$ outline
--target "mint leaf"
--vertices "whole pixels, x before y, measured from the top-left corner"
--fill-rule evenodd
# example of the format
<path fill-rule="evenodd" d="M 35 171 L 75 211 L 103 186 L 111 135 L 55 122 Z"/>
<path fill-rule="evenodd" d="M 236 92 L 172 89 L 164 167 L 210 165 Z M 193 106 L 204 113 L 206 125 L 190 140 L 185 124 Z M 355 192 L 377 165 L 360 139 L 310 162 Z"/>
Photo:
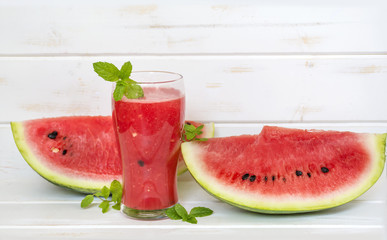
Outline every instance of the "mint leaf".
<path fill-rule="evenodd" d="M 172 208 L 168 208 L 165 212 L 168 217 L 173 220 L 179 220 L 183 218 L 176 212 L 176 211 L 175 207 L 170 207 Z"/>
<path fill-rule="evenodd" d="M 110 63 L 104 62 L 97 62 L 92 64 L 95 72 L 106 81 L 115 82 L 119 80 L 120 72 L 116 66 Z"/>
<path fill-rule="evenodd" d="M 129 61 L 125 63 L 124 63 L 121 68 L 120 73 L 120 78 L 123 79 L 128 79 L 132 71 L 132 65 L 130 61 Z"/>
<path fill-rule="evenodd" d="M 122 186 L 120 182 L 116 180 L 113 180 L 110 187 L 110 190 L 112 194 L 112 201 L 116 203 L 121 203 L 122 195 Z"/>
<path fill-rule="evenodd" d="M 121 208 L 121 202 L 120 202 L 116 203 L 116 204 L 111 207 L 116 210 L 120 210 Z"/>
<path fill-rule="evenodd" d="M 126 86 L 124 84 L 120 83 L 121 81 L 116 84 L 116 87 L 113 93 L 113 97 L 115 101 L 120 101 L 124 95 L 124 94 L 126 90 Z"/>
<path fill-rule="evenodd" d="M 188 212 L 186 210 L 181 204 L 177 203 L 174 207 L 175 210 L 178 215 L 184 220 L 186 220 L 188 217 Z"/>
<path fill-rule="evenodd" d="M 105 186 L 101 189 L 101 192 L 102 196 L 106 199 L 109 197 L 110 193 L 110 189 Z"/>
<path fill-rule="evenodd" d="M 142 88 L 137 84 L 130 84 L 126 89 L 125 93 L 123 94 L 129 99 L 135 99 L 143 97 L 144 95 Z"/>
<path fill-rule="evenodd" d="M 106 213 L 108 211 L 109 207 L 110 206 L 109 201 L 106 200 L 102 201 L 99 205 L 99 206 L 102 210 L 102 213 Z"/>
<path fill-rule="evenodd" d="M 205 138 L 199 138 L 197 137 L 203 133 L 201 130 L 204 128 L 204 125 L 199 125 L 201 126 L 196 127 L 191 124 L 187 124 L 187 122 L 184 126 L 183 136 L 182 137 L 182 141 L 186 141 L 184 142 L 191 141 L 206 141 L 209 139 Z"/>
<path fill-rule="evenodd" d="M 197 217 L 203 217 L 211 215 L 214 212 L 210 209 L 205 207 L 196 207 L 192 208 L 189 214 L 190 216 Z"/>
<path fill-rule="evenodd" d="M 195 138 L 196 136 L 196 134 L 191 132 L 186 132 L 186 138 L 187 140 L 191 140 Z"/>
<path fill-rule="evenodd" d="M 94 196 L 92 195 L 87 195 L 81 202 L 81 207 L 84 208 L 88 207 L 93 201 L 94 200 Z"/>
<path fill-rule="evenodd" d="M 111 182 L 110 189 L 111 193 L 122 193 L 122 186 L 120 182 L 116 180 L 114 180 Z"/>
<path fill-rule="evenodd" d="M 113 193 L 112 196 L 112 202 L 117 203 L 121 203 L 122 197 L 122 192 L 120 193 Z"/>
<path fill-rule="evenodd" d="M 189 215 L 187 218 L 188 219 L 183 220 L 185 219 L 182 220 L 188 222 L 192 224 L 197 224 L 197 219 L 193 216 Z"/>
<path fill-rule="evenodd" d="M 185 124 L 184 126 L 184 130 L 188 132 L 194 132 L 196 128 L 196 127 L 191 124 Z"/>

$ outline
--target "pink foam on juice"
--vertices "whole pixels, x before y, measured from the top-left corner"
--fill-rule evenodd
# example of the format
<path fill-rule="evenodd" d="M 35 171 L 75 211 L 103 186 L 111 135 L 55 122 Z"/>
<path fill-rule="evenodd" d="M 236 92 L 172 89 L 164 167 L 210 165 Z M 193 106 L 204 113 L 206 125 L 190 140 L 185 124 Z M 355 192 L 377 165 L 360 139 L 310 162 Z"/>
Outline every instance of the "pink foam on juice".
<path fill-rule="evenodd" d="M 117 130 L 117 138 L 119 138 L 121 158 L 123 162 L 123 195 L 122 202 L 126 207 L 142 210 L 152 210 L 163 209 L 172 206 L 177 202 L 176 173 L 177 162 L 179 154 L 181 133 L 184 121 L 185 97 L 178 90 L 170 89 L 143 88 L 145 97 L 140 99 L 128 99 L 124 97 L 121 101 L 113 102 L 113 121 Z"/>

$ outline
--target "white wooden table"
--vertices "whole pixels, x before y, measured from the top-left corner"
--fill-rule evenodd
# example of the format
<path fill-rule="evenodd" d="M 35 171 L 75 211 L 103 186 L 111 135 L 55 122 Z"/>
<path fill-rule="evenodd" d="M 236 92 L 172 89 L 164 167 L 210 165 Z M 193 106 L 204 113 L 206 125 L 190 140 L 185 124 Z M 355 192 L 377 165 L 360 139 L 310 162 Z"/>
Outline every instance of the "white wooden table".
<path fill-rule="evenodd" d="M 387 132 L 387 28 L 387 2 L 383 0 L 343 0 L 290 1 L 220 0 L 209 1 L 147 0 L 82 0 L 59 1 L 55 0 L 0 0 L 0 239 L 178 239 L 239 239 L 379 239 L 387 239 L 387 181 L 385 172 L 374 187 L 359 198 L 343 206 L 320 212 L 295 215 L 266 215 L 249 212 L 232 207 L 211 197 L 194 182 L 188 173 L 179 178 L 179 195 L 181 203 L 188 208 L 200 205 L 209 207 L 215 211 L 214 215 L 200 219 L 197 225 L 167 220 L 150 222 L 130 220 L 114 209 L 103 215 L 97 206 L 89 209 L 80 209 L 80 202 L 84 195 L 57 187 L 43 179 L 26 164 L 17 150 L 12 138 L 9 122 L 44 117 L 71 115 L 110 115 L 110 85 L 98 78 L 92 70 L 92 62 L 107 61 L 119 65 L 130 59 L 136 70 L 167 70 L 181 73 L 185 78 L 187 99 L 187 120 L 216 122 L 216 136 L 226 136 L 247 133 L 258 133 L 264 123 L 291 127 L 348 130 L 362 132 Z"/>

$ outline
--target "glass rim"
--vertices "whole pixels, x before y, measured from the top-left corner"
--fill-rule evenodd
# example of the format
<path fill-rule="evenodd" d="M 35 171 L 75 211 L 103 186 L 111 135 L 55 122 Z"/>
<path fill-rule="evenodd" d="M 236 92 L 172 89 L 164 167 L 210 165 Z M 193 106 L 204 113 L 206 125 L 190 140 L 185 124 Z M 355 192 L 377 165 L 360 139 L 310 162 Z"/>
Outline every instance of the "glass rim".
<path fill-rule="evenodd" d="M 166 80 L 154 81 L 138 81 L 134 79 L 131 78 L 132 76 L 131 74 L 129 77 L 130 78 L 138 83 L 139 84 L 154 84 L 171 83 L 176 82 L 183 79 L 183 77 L 181 74 L 174 72 L 167 71 L 151 70 L 145 70 L 141 71 L 132 71 L 132 73 L 130 74 L 141 73 L 160 73 L 165 74 L 174 75 L 177 77 L 170 80 Z"/>

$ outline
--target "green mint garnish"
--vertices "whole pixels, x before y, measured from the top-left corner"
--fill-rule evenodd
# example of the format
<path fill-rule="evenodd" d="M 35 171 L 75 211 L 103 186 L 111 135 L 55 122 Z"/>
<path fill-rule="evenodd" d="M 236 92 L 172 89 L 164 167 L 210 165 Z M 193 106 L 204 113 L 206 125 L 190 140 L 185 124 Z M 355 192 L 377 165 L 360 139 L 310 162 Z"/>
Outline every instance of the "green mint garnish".
<path fill-rule="evenodd" d="M 94 71 L 101 77 L 107 81 L 113 82 L 117 82 L 120 78 L 120 71 L 116 66 L 111 63 L 103 62 L 95 62 L 97 63 L 93 63 Z"/>
<path fill-rule="evenodd" d="M 193 216 L 194 217 L 203 217 L 211 215 L 214 212 L 211 209 L 203 207 L 196 207 L 192 208 L 189 215 Z"/>
<path fill-rule="evenodd" d="M 176 212 L 175 207 L 170 207 L 172 208 L 169 208 L 165 211 L 167 216 L 171 219 L 174 220 L 179 220 L 183 218 L 177 213 L 177 210 Z"/>
<path fill-rule="evenodd" d="M 201 126 L 196 127 L 191 124 L 187 124 L 187 122 L 184 126 L 183 136 L 182 137 L 182 141 L 186 142 L 191 141 L 206 141 L 209 139 L 205 138 L 199 138 L 196 136 L 198 136 L 204 132 L 200 131 L 203 129 L 204 125 L 199 125 Z"/>
<path fill-rule="evenodd" d="M 187 211 L 181 204 L 177 203 L 177 204 L 173 206 L 175 207 L 173 207 L 176 212 L 183 220 L 184 221 L 186 221 L 188 217 L 189 216 Z"/>
<path fill-rule="evenodd" d="M 132 71 L 132 65 L 130 61 L 129 61 L 125 63 L 124 63 L 121 68 L 120 73 L 120 78 L 123 79 L 129 79 L 130 75 Z"/>
<path fill-rule="evenodd" d="M 116 180 L 113 180 L 109 188 L 106 186 L 103 187 L 100 192 L 93 194 L 88 195 L 82 200 L 81 205 L 82 208 L 87 208 L 93 202 L 95 197 L 99 198 L 102 202 L 98 206 L 102 209 L 102 213 L 106 213 L 109 209 L 110 205 L 110 203 L 114 203 L 115 204 L 111 207 L 116 210 L 120 210 L 121 206 L 122 192 L 122 187 L 120 182 Z M 109 198 L 110 196 L 111 194 L 111 198 Z"/>
<path fill-rule="evenodd" d="M 203 207 L 196 207 L 192 209 L 191 210 L 189 214 L 188 213 L 186 209 L 180 204 L 177 204 L 172 207 L 166 210 L 165 212 L 168 217 L 173 220 L 180 220 L 193 224 L 197 224 L 197 220 L 196 217 L 203 217 L 211 215 L 213 212 L 211 209 Z"/>
<path fill-rule="evenodd" d="M 84 208 L 88 207 L 93 201 L 94 200 L 94 196 L 92 195 L 88 195 L 82 200 L 81 205 L 81 207 Z"/>
<path fill-rule="evenodd" d="M 107 200 L 103 200 L 99 205 L 99 206 L 102 210 L 102 213 L 106 213 L 109 209 L 110 203 L 111 202 Z"/>
<path fill-rule="evenodd" d="M 93 67 L 95 72 L 106 81 L 116 82 L 116 87 L 113 93 L 113 97 L 115 101 L 120 101 L 124 95 L 125 96 L 130 99 L 134 99 L 143 97 L 144 95 L 143 89 L 137 83 L 137 82 L 129 78 L 131 74 L 132 70 L 132 64 L 128 61 L 122 65 L 120 71 L 116 66 L 111 63 L 103 62 L 97 62 L 93 63 Z"/>
<path fill-rule="evenodd" d="M 109 209 L 111 203 L 115 204 L 111 207 L 116 210 L 121 210 L 122 190 L 122 186 L 120 182 L 114 179 L 111 183 L 110 187 L 104 186 L 99 192 L 85 196 L 85 197 L 81 202 L 81 207 L 86 208 L 90 206 L 93 202 L 96 197 L 100 199 L 101 201 L 98 206 L 102 209 L 102 213 L 106 213 Z M 175 220 L 180 220 L 194 224 L 197 224 L 197 217 L 203 217 L 211 215 L 213 212 L 211 209 L 203 207 L 195 207 L 191 209 L 190 214 L 181 204 L 177 204 L 172 207 L 167 209 L 165 213 L 170 219 Z"/>

